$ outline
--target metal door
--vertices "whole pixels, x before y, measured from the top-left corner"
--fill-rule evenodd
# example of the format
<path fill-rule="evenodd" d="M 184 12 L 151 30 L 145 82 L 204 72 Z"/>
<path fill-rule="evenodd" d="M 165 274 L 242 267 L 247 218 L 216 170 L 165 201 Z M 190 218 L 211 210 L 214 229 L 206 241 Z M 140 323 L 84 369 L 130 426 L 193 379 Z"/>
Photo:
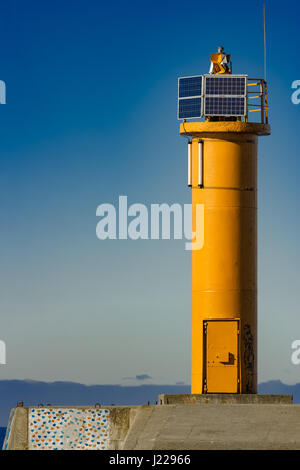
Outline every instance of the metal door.
<path fill-rule="evenodd" d="M 204 393 L 239 393 L 239 320 L 225 320 L 204 320 Z"/>

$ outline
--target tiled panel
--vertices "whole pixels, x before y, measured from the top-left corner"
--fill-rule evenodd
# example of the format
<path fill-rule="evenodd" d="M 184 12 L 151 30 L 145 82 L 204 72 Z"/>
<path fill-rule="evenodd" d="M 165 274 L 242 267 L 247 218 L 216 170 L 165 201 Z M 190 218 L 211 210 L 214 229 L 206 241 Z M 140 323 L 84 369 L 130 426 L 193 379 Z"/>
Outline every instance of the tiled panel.
<path fill-rule="evenodd" d="M 109 442 L 109 423 L 110 417 L 108 409 L 86 408 L 52 408 L 30 408 L 28 421 L 29 429 L 29 449 L 34 450 L 88 450 L 107 450 Z"/>

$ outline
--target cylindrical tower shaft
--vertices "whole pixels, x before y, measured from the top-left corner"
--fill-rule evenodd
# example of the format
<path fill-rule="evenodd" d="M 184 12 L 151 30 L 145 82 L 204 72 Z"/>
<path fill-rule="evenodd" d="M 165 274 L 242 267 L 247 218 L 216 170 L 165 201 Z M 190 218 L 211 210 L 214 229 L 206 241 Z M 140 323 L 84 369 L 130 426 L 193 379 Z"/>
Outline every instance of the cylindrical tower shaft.
<path fill-rule="evenodd" d="M 192 180 L 193 232 L 204 230 L 204 243 L 201 249 L 192 250 L 192 393 L 257 393 L 257 136 L 270 134 L 269 125 L 238 122 L 207 122 L 183 123 L 181 127 L 181 134 L 192 137 Z M 204 205 L 204 227 L 198 227 L 203 221 L 196 218 L 196 205 Z"/>

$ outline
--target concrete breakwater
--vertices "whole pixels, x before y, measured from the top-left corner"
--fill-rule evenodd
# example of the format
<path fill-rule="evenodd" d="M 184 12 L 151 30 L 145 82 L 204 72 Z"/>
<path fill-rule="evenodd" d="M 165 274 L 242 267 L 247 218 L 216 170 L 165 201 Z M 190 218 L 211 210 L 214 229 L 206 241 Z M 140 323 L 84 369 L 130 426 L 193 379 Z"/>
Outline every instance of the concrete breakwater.
<path fill-rule="evenodd" d="M 73 450 L 144 450 L 243 449 L 300 449 L 300 405 L 292 405 L 292 395 L 253 395 L 160 395 L 158 405 L 129 406 L 82 406 L 64 407 L 60 406 L 38 407 L 15 407 L 11 412 L 3 449 L 8 450 Z"/>

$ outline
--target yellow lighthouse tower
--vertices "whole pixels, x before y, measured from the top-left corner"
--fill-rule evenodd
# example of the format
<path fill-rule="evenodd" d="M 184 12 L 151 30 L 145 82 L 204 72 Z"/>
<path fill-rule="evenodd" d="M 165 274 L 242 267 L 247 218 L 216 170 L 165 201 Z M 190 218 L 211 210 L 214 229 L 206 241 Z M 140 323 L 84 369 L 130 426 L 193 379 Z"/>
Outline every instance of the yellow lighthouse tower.
<path fill-rule="evenodd" d="M 188 184 L 192 191 L 193 221 L 193 232 L 204 231 L 204 243 L 200 249 L 195 248 L 192 252 L 192 394 L 215 393 L 257 393 L 257 152 L 258 136 L 269 135 L 266 80 L 262 79 L 251 79 L 246 75 L 233 75 L 229 55 L 220 47 L 218 53 L 211 55 L 210 73 L 205 75 L 179 78 L 178 118 L 183 121 L 180 126 L 180 134 L 188 137 Z M 196 220 L 197 205 L 202 205 L 204 212 L 204 226 L 198 226 L 203 220 Z M 250 112 L 259 112 L 259 122 L 249 122 Z"/>

